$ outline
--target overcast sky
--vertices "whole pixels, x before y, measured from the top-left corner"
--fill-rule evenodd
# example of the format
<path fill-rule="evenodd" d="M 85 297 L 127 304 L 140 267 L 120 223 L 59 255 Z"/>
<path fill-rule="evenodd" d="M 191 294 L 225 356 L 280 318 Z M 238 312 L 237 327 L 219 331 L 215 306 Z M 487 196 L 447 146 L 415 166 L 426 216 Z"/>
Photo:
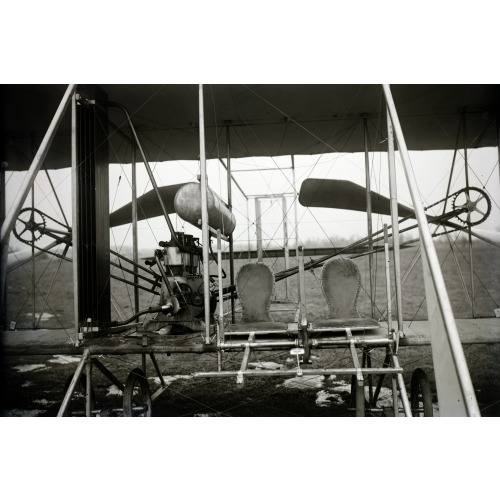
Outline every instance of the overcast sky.
<path fill-rule="evenodd" d="M 258 157 L 232 160 L 234 176 L 247 195 L 278 193 L 293 193 L 290 156 L 270 158 Z M 366 213 L 329 209 L 305 208 L 298 203 L 299 239 L 310 243 L 314 240 L 361 237 L 366 234 Z M 303 180 L 310 177 L 348 180 L 365 186 L 364 153 L 295 156 L 296 186 L 298 190 Z M 430 151 L 409 153 L 425 207 L 445 196 L 453 155 L 453 151 Z M 500 196 L 497 148 L 482 148 L 468 152 L 470 185 L 482 188 L 484 184 L 492 199 L 492 213 L 481 229 L 500 230 L 500 211 L 497 204 Z M 196 161 L 175 161 L 152 164 L 158 185 L 165 185 L 195 181 L 200 166 Z M 265 246 L 283 246 L 282 206 L 280 200 L 264 200 L 262 206 L 263 237 Z M 235 242 L 246 244 L 250 225 L 250 239 L 255 240 L 255 222 L 254 201 L 250 201 L 248 218 L 246 200 L 233 183 L 233 204 L 237 225 L 234 234 Z M 110 165 L 110 212 L 131 201 L 131 165 Z M 158 241 L 170 238 L 168 229 L 162 217 L 139 222 L 139 247 L 148 250 L 155 247 Z M 37 178 L 35 192 L 35 206 L 52 217 L 63 220 L 45 173 L 41 171 Z M 387 153 L 370 153 L 372 190 L 388 196 Z M 71 220 L 71 169 L 49 171 L 68 219 Z M 208 164 L 209 186 L 227 202 L 226 171 L 218 161 L 212 159 Z M 130 224 L 112 229 L 111 244 L 113 248 L 132 245 Z M 412 206 L 401 163 L 397 152 L 398 202 Z M 459 150 L 450 191 L 454 192 L 465 186 L 463 151 Z M 13 201 L 25 172 L 7 174 L 7 205 Z M 292 197 L 287 197 L 288 232 L 291 246 L 295 244 L 295 221 Z M 137 164 L 138 194 L 151 190 L 151 186 L 143 164 Z M 174 215 L 173 222 L 178 230 L 200 235 L 200 231 Z M 373 230 L 381 228 L 384 222 L 390 223 L 388 217 L 373 215 Z M 237 172 L 237 171 L 237 170 L 273 168 L 268 171 Z M 14 236 L 11 241 L 11 248 L 21 248 Z M 32 203 L 29 195 L 26 207 Z"/>

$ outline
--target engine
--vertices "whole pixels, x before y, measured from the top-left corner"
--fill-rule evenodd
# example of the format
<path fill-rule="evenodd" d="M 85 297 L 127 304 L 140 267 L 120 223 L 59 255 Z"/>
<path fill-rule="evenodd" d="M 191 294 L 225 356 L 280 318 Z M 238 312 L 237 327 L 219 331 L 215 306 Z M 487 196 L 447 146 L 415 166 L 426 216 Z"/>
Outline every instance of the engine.
<path fill-rule="evenodd" d="M 202 248 L 198 239 L 191 235 L 180 232 L 175 233 L 180 245 L 179 247 L 173 239 L 167 242 L 159 242 L 160 249 L 156 251 L 157 256 L 161 256 L 161 263 L 169 285 L 162 280 L 160 299 L 160 306 L 172 302 L 172 295 L 176 304 L 172 314 L 168 315 L 159 313 L 147 323 L 147 331 L 159 331 L 163 333 L 183 333 L 203 329 L 204 311 L 204 285 L 200 267 L 202 260 Z M 212 292 L 209 305 L 211 314 L 216 310 L 216 296 Z"/>

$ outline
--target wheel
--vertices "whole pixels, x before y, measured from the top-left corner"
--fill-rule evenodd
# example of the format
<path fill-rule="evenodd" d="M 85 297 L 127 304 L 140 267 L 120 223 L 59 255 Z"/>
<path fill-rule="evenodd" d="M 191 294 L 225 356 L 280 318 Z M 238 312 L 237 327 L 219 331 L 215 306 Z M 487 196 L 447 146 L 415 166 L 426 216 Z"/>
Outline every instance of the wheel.
<path fill-rule="evenodd" d="M 151 395 L 148 382 L 142 370 L 138 368 L 131 371 L 126 381 L 123 393 L 123 416 L 128 417 L 136 416 L 151 417 L 152 413 L 152 404 Z"/>
<path fill-rule="evenodd" d="M 68 407 L 67 416 L 86 416 L 86 375 L 82 374 L 71 399 L 69 403 Z M 73 375 L 70 375 L 67 379 L 65 383 L 64 390 L 64 396 L 68 389 L 73 378 Z M 91 391 L 90 395 L 92 408 L 95 408 L 95 396 L 93 386 L 91 386 Z"/>
<path fill-rule="evenodd" d="M 412 416 L 417 417 L 423 416 L 426 417 L 432 417 L 433 415 L 432 397 L 430 383 L 426 374 L 422 369 L 419 368 L 414 370 L 411 381 L 411 391 L 410 389 Z"/>

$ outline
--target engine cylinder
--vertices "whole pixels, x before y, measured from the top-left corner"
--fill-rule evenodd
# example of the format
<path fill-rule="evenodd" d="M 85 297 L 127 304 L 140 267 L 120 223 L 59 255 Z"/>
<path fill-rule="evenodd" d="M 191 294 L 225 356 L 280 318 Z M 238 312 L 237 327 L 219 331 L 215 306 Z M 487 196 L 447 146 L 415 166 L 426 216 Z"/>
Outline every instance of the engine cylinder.
<path fill-rule="evenodd" d="M 201 219 L 201 184 L 193 182 L 185 184 L 176 194 L 174 201 L 174 206 L 177 214 L 184 220 L 198 227 L 198 223 Z M 209 187 L 207 190 L 207 204 L 209 225 L 216 230 L 220 229 L 225 236 L 230 236 L 234 231 L 236 224 L 235 218 L 225 204 Z"/>

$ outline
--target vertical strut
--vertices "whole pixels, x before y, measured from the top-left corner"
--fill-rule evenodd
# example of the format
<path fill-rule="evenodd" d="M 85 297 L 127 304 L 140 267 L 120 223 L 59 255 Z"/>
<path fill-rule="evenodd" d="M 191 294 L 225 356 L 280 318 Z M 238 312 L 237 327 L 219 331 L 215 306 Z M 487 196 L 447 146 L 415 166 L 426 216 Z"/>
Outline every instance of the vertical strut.
<path fill-rule="evenodd" d="M 283 226 L 284 248 L 285 269 L 289 269 L 289 253 L 288 234 L 287 211 L 287 204 L 286 197 L 282 195 L 282 206 Z M 285 280 L 285 300 L 289 301 L 288 292 L 288 280 Z"/>
<path fill-rule="evenodd" d="M 71 104 L 71 164 L 72 198 L 72 247 L 74 250 L 78 248 L 78 240 L 79 236 L 78 223 L 78 211 L 79 201 L 78 178 L 77 151 L 77 140 L 76 136 L 77 130 L 77 124 L 76 95 L 73 94 Z M 75 334 L 75 342 L 78 347 L 79 335 L 79 273 L 78 275 L 79 260 L 77 251 L 73 251 L 72 257 L 73 277 L 74 316 Z"/>
<path fill-rule="evenodd" d="M 210 282 L 209 269 L 209 235 L 208 220 L 207 197 L 208 183 L 206 166 L 205 143 L 204 114 L 203 85 L 199 84 L 199 132 L 200 154 L 200 169 L 202 224 L 203 263 L 204 291 L 204 309 L 205 331 L 205 343 L 210 344 L 210 291 L 209 286 Z"/>
<path fill-rule="evenodd" d="M 138 243 L 137 220 L 137 192 L 136 169 L 136 148 L 134 145 L 132 152 L 132 226 L 133 248 L 133 260 L 136 264 L 138 261 Z M 139 290 L 137 286 L 134 286 L 134 311 L 136 315 L 139 311 Z M 136 285 L 138 284 L 138 277 L 137 275 L 138 269 L 135 263 L 133 269 L 135 274 L 133 280 Z"/>
<path fill-rule="evenodd" d="M 259 198 L 255 198 L 255 216 L 257 248 L 257 262 L 261 262 L 263 258 L 262 237 L 261 214 L 261 201 Z"/>
<path fill-rule="evenodd" d="M 471 228 L 469 224 L 468 231 L 469 254 L 470 266 L 471 294 L 471 301 L 472 317 L 475 318 L 475 299 L 474 280 L 474 276 L 473 253 Z M 469 188 L 468 158 L 467 138 L 466 129 L 466 115 L 464 109 L 463 114 L 463 130 L 464 152 L 465 170 L 465 174 L 466 188 Z M 467 192 L 467 202 L 469 202 L 469 195 Z"/>
<path fill-rule="evenodd" d="M 403 333 L 403 319 L 402 296 L 401 271 L 400 266 L 400 253 L 399 230 L 397 192 L 397 184 L 395 164 L 394 136 L 391 119 L 387 109 L 388 145 L 389 183 L 391 206 L 391 217 L 394 261 L 395 283 L 397 311 L 397 322 L 398 322 L 396 343 L 399 343 L 399 338 Z"/>
<path fill-rule="evenodd" d="M 372 232 L 372 216 L 371 197 L 370 174 L 370 170 L 368 148 L 368 131 L 367 116 L 364 114 L 364 137 L 365 159 L 366 196 L 367 224 L 368 239 L 369 265 L 370 300 L 371 308 L 371 318 L 375 317 L 375 298 L 373 294 L 373 256 L 372 249 L 373 251 Z"/>
<path fill-rule="evenodd" d="M 231 305 L 231 319 L 232 323 L 235 323 L 235 311 L 234 282 L 234 254 L 233 237 L 231 233 L 229 237 L 229 255 L 230 277 L 231 297 L 230 301 Z M 227 183 L 228 205 L 229 210 L 232 214 L 232 185 L 231 164 L 230 141 L 230 124 L 227 123 L 226 133 L 227 153 Z"/>

